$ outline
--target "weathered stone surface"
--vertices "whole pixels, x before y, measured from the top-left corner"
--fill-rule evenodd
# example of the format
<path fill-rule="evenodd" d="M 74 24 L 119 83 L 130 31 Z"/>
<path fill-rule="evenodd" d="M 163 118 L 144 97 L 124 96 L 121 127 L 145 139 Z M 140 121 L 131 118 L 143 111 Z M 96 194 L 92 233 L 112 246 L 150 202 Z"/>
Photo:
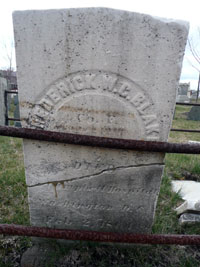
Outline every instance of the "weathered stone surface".
<path fill-rule="evenodd" d="M 7 88 L 7 83 L 5 78 L 0 77 L 0 125 L 5 125 L 5 100 L 4 93 Z"/>
<path fill-rule="evenodd" d="M 181 225 L 188 224 L 200 223 L 200 214 L 185 213 L 181 215 L 179 219 L 179 222 Z"/>
<path fill-rule="evenodd" d="M 131 151 L 87 147 L 83 146 L 78 146 L 54 143 L 50 145 L 47 141 L 42 143 L 42 150 L 41 147 L 41 143 L 24 140 L 24 153 L 28 155 L 30 150 L 32 153 L 27 157 L 25 157 L 26 174 L 27 184 L 31 186 L 42 184 L 49 182 L 69 181 L 73 179 L 99 174 L 105 171 L 140 166 L 145 166 L 158 164 L 162 164 L 164 156 L 162 153 L 150 153 Z M 31 150 L 34 144 L 38 149 Z M 39 157 L 39 160 L 35 160 Z"/>
<path fill-rule="evenodd" d="M 160 178 L 164 167 L 157 165 L 155 166 L 121 168 L 103 172 L 98 174 L 87 177 L 73 179 L 70 181 L 66 181 L 53 183 L 49 183 L 39 186 L 29 187 L 29 197 L 31 208 L 31 220 L 35 226 L 39 224 L 45 226 L 59 228 L 74 228 L 75 225 L 78 229 L 89 229 L 105 231 L 123 232 L 124 231 L 129 232 L 133 231 L 138 232 L 147 232 L 151 229 L 156 201 L 158 196 L 160 183 Z M 34 208 L 39 206 L 40 209 Z M 142 222 L 139 225 L 138 221 Z"/>
<path fill-rule="evenodd" d="M 166 141 L 168 136 L 175 104 L 176 92 L 188 30 L 186 24 L 171 20 L 166 20 L 129 12 L 101 8 L 77 9 L 14 12 L 14 23 L 20 99 L 20 113 L 23 126 L 40 129 L 110 137 L 146 140 Z M 29 201 L 32 224 L 62 228 L 85 229 L 124 232 L 150 232 L 153 220 L 163 167 L 164 153 L 140 153 L 132 151 L 112 150 L 25 140 L 24 144 L 26 177 L 29 188 Z"/>

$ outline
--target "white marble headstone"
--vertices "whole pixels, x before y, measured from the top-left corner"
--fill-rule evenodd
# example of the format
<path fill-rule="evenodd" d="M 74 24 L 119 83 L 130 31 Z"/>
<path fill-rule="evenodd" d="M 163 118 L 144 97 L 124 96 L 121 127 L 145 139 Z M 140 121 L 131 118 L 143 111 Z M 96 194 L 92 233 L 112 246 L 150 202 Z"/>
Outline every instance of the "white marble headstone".
<path fill-rule="evenodd" d="M 18 11 L 13 14 L 17 63 L 17 72 L 20 102 L 20 111 L 23 127 L 99 136 L 142 140 L 167 141 L 175 104 L 176 93 L 188 31 L 187 23 L 171 20 L 167 20 L 130 12 L 101 8 L 88 8 L 84 9 L 72 9 L 37 11 Z M 24 147 L 26 178 L 28 189 L 31 221 L 32 225 L 60 228 L 123 232 L 141 232 L 146 233 L 151 231 L 164 164 L 164 153 L 153 153 L 59 144 L 47 142 L 24 140 Z"/>

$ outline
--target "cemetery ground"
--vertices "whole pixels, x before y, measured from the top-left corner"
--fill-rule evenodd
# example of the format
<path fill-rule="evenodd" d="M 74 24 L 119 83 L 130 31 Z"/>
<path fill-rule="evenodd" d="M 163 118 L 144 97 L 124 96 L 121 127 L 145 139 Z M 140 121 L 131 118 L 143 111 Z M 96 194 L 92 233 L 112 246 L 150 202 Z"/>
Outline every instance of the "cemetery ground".
<path fill-rule="evenodd" d="M 200 247 L 196 246 L 156 245 L 137 245 L 121 247 L 114 245 L 110 247 L 104 245 L 98 246 L 91 243 L 80 243 L 70 248 L 65 248 L 55 245 L 52 253 L 48 256 L 48 260 L 44 266 L 127 266 L 184 266 L 190 267 L 200 266 Z M 29 216 L 23 160 L 22 139 L 4 137 L 0 136 L 0 223 L 9 223 L 29 225 Z M 179 234 L 200 234 L 200 225 L 180 226 L 174 209 L 183 202 L 179 195 L 171 191 L 171 179 L 191 179 L 196 181 L 200 181 L 200 155 L 171 154 L 167 154 L 165 160 L 166 167 L 162 181 L 152 233 Z M 20 262 L 21 256 L 26 249 L 32 246 L 31 238 L 23 237 L 11 237 L 0 236 L 0 266 L 20 266 Z M 172 128 L 200 129 L 200 123 L 197 121 L 191 121 L 187 120 L 187 114 L 191 107 L 187 106 L 177 106 Z M 200 133 L 171 132 L 169 142 L 186 142 L 190 140 L 200 141 Z"/>

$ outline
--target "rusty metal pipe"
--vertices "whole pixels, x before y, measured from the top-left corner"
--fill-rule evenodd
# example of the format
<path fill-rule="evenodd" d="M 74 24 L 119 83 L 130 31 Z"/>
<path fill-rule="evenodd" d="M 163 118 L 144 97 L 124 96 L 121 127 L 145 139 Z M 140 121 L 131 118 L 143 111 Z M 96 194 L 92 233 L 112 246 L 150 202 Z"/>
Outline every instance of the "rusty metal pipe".
<path fill-rule="evenodd" d="M 44 141 L 64 143 L 70 144 L 101 147 L 118 149 L 122 149 L 142 151 L 156 152 L 177 153 L 196 154 L 200 154 L 200 144 L 190 144 L 170 143 L 166 142 L 144 141 L 136 140 L 122 139 L 102 137 L 83 135 L 67 133 L 63 133 L 50 131 L 39 130 L 26 128 L 19 128 L 3 126 L 0 126 L 0 135 L 7 136 L 22 138 L 37 140 Z"/>
<path fill-rule="evenodd" d="M 179 235 L 149 234 L 142 234 L 122 233 L 102 232 L 79 230 L 55 229 L 40 227 L 27 226 L 19 225 L 0 224 L 0 234 L 9 235 L 40 237 L 45 238 L 51 238 L 71 240 L 93 241 L 96 242 L 109 242 L 126 243 L 149 244 L 168 244 L 173 245 L 171 244 L 184 245 L 200 245 L 200 235 Z"/>

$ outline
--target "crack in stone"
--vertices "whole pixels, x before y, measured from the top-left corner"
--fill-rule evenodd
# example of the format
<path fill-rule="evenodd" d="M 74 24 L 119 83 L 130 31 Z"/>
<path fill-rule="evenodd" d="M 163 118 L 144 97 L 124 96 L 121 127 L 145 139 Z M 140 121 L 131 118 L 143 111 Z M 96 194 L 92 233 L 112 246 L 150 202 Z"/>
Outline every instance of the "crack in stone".
<path fill-rule="evenodd" d="M 28 186 L 29 188 L 43 185 L 48 184 L 53 184 L 55 186 L 59 183 L 63 184 L 63 186 L 65 182 L 66 183 L 75 181 L 82 180 L 86 178 L 92 178 L 96 176 L 100 175 L 107 172 L 114 171 L 118 169 L 122 169 L 135 168 L 140 167 L 157 166 L 165 166 L 165 164 L 163 163 L 153 163 L 149 164 L 142 164 L 138 165 L 120 166 L 112 168 L 105 169 L 100 171 L 100 172 L 83 176 L 71 178 L 71 179 L 55 181 L 51 181 Z"/>

